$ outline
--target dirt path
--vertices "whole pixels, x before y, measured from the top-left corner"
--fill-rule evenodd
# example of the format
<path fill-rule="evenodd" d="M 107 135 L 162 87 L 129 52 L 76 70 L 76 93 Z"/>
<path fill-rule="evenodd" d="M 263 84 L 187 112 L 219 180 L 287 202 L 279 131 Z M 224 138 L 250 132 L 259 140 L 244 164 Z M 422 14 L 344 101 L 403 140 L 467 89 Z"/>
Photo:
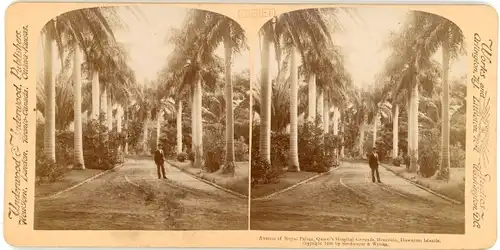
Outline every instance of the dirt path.
<path fill-rule="evenodd" d="M 247 200 L 236 197 L 198 180 L 182 172 L 175 168 L 166 166 L 168 180 L 159 180 L 156 175 L 156 168 L 153 162 L 149 160 L 130 160 L 123 167 L 52 199 L 46 200 L 36 200 L 35 205 L 35 229 L 40 230 L 247 230 Z"/>
<path fill-rule="evenodd" d="M 287 230 L 312 231 L 365 232 L 379 232 L 432 233 L 463 234 L 465 229 L 465 209 L 463 205 L 454 205 L 405 181 L 387 170 L 379 167 L 382 183 L 372 183 L 369 168 L 366 163 L 345 163 L 336 171 L 300 186 L 295 189 L 276 196 L 268 200 L 252 201 L 251 206 L 251 229 L 258 230 Z"/>

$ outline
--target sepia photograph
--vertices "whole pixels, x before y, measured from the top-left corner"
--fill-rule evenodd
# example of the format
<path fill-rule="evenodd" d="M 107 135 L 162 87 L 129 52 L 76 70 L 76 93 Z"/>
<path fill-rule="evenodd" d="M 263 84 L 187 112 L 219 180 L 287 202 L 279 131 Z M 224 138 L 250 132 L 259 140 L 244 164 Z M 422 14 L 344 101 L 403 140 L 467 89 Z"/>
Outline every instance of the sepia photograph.
<path fill-rule="evenodd" d="M 122 3 L 20 2 L 9 5 L 5 14 L 6 54 L 4 239 L 12 247 L 57 247 L 288 248 L 489 249 L 497 241 L 496 141 L 498 12 L 489 5 L 373 4 L 181 3 Z"/>
<path fill-rule="evenodd" d="M 389 7 L 370 7 L 304 9 L 284 13 L 271 19 L 261 27 L 254 61 L 256 82 L 252 82 L 253 100 L 252 111 L 251 188 L 250 230 L 439 234 L 465 234 L 465 200 L 467 62 L 465 38 L 460 27 L 446 18 L 429 13 Z"/>
<path fill-rule="evenodd" d="M 224 15 L 208 11 L 157 4 L 139 5 L 135 4 L 109 7 L 79 8 L 54 17 L 44 25 L 37 47 L 36 128 L 36 168 L 34 230 L 248 230 L 250 99 L 250 55 L 245 32 L 237 22 Z"/>

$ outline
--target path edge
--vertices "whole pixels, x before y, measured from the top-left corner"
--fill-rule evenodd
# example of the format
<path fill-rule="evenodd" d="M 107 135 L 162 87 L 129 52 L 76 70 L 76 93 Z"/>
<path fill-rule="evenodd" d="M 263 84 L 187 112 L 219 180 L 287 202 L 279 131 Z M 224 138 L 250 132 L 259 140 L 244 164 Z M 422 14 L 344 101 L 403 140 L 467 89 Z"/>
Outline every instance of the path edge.
<path fill-rule="evenodd" d="M 319 173 L 306 179 L 296 183 L 291 186 L 288 187 L 274 192 L 268 195 L 260 197 L 252 198 L 250 199 L 256 201 L 257 201 L 271 198 L 279 194 L 286 192 L 299 186 L 306 183 L 311 181 L 315 179 L 335 171 L 336 170 L 340 168 L 340 165 L 339 167 L 333 168 L 332 168 L 328 171 L 327 172 Z"/>
<path fill-rule="evenodd" d="M 202 178 L 174 164 L 171 161 L 167 160 L 166 162 L 173 167 L 180 170 L 181 172 L 185 173 L 194 178 L 207 184 L 223 191 L 231 194 L 239 198 L 244 199 L 248 199 L 248 196 L 245 195 L 229 189 L 223 187 L 215 183 Z"/>
<path fill-rule="evenodd" d="M 401 178 L 411 184 L 432 194 L 450 202 L 456 205 L 461 205 L 465 203 L 463 203 L 454 199 L 439 193 L 433 190 L 415 182 L 394 171 L 388 167 L 387 168 L 386 164 L 379 164 L 382 166 L 387 170 L 397 176 Z"/>
<path fill-rule="evenodd" d="M 124 162 L 116 165 L 112 168 L 101 172 L 82 181 L 67 188 L 50 195 L 40 197 L 34 199 L 41 200 L 45 200 L 54 198 L 62 194 L 72 190 L 87 183 L 100 177 L 108 173 L 118 169 L 124 166 Z"/>

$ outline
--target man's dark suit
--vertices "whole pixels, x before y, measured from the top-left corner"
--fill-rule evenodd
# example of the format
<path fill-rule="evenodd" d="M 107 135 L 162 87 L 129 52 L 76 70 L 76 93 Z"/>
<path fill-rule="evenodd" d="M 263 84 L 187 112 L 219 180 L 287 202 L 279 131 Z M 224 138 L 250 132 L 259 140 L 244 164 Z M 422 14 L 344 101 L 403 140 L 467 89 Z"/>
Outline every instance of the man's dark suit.
<path fill-rule="evenodd" d="M 378 155 L 374 152 L 372 152 L 369 156 L 369 165 L 371 169 L 372 178 L 372 182 L 374 182 L 377 180 L 379 182 L 380 182 L 380 178 L 378 168 L 379 163 L 378 162 Z M 376 179 L 375 178 L 376 175 Z"/>

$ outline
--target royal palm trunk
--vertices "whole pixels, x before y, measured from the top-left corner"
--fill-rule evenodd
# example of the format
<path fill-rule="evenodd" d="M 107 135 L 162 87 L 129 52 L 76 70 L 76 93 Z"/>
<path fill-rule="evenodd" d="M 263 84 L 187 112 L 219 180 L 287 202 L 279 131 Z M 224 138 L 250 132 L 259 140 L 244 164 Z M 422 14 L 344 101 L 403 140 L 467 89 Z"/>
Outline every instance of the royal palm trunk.
<path fill-rule="evenodd" d="M 377 115 L 379 114 L 375 115 L 373 125 L 373 139 L 372 143 L 373 145 L 371 146 L 376 147 L 377 135 L 378 123 L 379 119 L 379 115 Z"/>
<path fill-rule="evenodd" d="M 342 135 L 341 140 L 341 145 L 340 154 L 340 158 L 343 159 L 345 155 L 344 152 L 344 128 L 345 130 L 344 125 L 344 123 L 341 123 L 340 129 L 341 137 Z"/>
<path fill-rule="evenodd" d="M 271 44 L 268 35 L 264 35 L 262 52 L 261 59 L 261 101 L 260 134 L 259 149 L 261 160 L 266 161 L 269 163 L 271 162 L 270 152 L 271 132 L 271 104 L 272 86 L 270 82 L 269 76 L 270 54 L 270 48 Z"/>
<path fill-rule="evenodd" d="M 333 129 L 332 130 L 334 135 L 338 135 L 339 125 L 338 127 L 339 121 L 339 115 L 338 108 L 334 108 L 333 123 L 333 127 L 332 125 Z"/>
<path fill-rule="evenodd" d="M 122 107 L 119 103 L 117 106 L 116 122 L 117 130 L 118 135 L 119 133 L 120 135 L 122 131 L 122 127 L 123 111 Z M 119 144 L 118 149 L 118 151 L 120 151 L 122 150 L 122 146 L 123 145 Z"/>
<path fill-rule="evenodd" d="M 151 115 L 149 109 L 146 114 L 146 118 L 144 122 L 143 129 L 143 152 L 145 153 L 149 153 L 148 147 L 149 149 L 148 140 L 148 136 L 149 138 L 148 131 L 148 126 L 150 119 Z"/>
<path fill-rule="evenodd" d="M 106 116 L 107 126 L 109 131 L 112 131 L 113 127 L 113 105 L 111 99 L 110 93 L 108 93 L 107 96 L 107 109 Z"/>
<path fill-rule="evenodd" d="M 291 55 L 291 70 L 290 101 L 290 159 L 289 163 L 290 163 L 288 170 L 294 172 L 300 171 L 299 159 L 298 154 L 298 75 L 297 56 L 297 52 L 295 47 Z"/>
<path fill-rule="evenodd" d="M 195 145 L 197 144 L 195 135 L 196 125 L 196 116 L 195 107 L 194 88 L 193 88 L 190 94 L 190 99 L 191 117 L 191 151 L 194 155 L 195 149 Z"/>
<path fill-rule="evenodd" d="M 176 138 L 177 141 L 176 148 L 177 153 L 181 153 L 183 151 L 182 138 L 182 106 L 183 104 L 181 100 L 179 100 L 178 103 L 177 111 L 176 116 L 176 131 L 177 135 Z"/>
<path fill-rule="evenodd" d="M 416 84 L 413 86 L 411 91 L 410 106 L 411 125 L 411 129 L 409 137 L 411 138 L 410 157 L 410 172 L 415 172 L 418 167 L 418 142 L 419 138 L 418 123 L 418 104 L 419 100 L 418 85 L 418 79 Z"/>
<path fill-rule="evenodd" d="M 100 95 L 99 72 L 95 69 L 93 70 L 92 71 L 92 111 L 91 118 L 93 119 L 97 119 L 99 118 L 100 108 Z"/>
<path fill-rule="evenodd" d="M 44 148 L 44 153 L 45 157 L 54 161 L 55 161 L 55 101 L 56 97 L 55 84 L 55 80 L 53 76 L 53 46 L 54 48 L 52 33 L 47 29 L 45 36 L 44 62 L 45 100 L 45 115 Z"/>
<path fill-rule="evenodd" d="M 163 115 L 161 110 L 157 114 L 157 118 L 156 123 L 157 121 L 156 128 L 156 146 L 160 144 L 161 127 Z"/>
<path fill-rule="evenodd" d="M 450 138 L 449 137 L 450 122 L 449 115 L 449 84 L 448 80 L 450 55 L 449 54 L 449 44 L 448 37 L 444 38 L 442 46 L 443 60 L 443 64 L 442 101 L 442 128 L 441 132 L 442 136 L 441 151 L 441 161 L 439 175 L 441 179 L 449 179 L 449 171 L 450 163 L 449 154 L 450 156 L 449 142 Z"/>
<path fill-rule="evenodd" d="M 122 132 L 122 126 L 123 114 L 123 110 L 122 106 L 118 104 L 117 106 L 116 123 L 117 128 L 117 132 L 120 133 Z"/>
<path fill-rule="evenodd" d="M 397 158 L 399 154 L 398 142 L 399 138 L 398 129 L 399 129 L 398 125 L 399 117 L 399 105 L 395 105 L 393 112 L 393 158 Z"/>
<path fill-rule="evenodd" d="M 124 150 L 124 154 L 128 154 L 128 135 L 129 119 L 130 119 L 129 116 L 128 107 L 124 113 L 124 121 L 125 137 Z"/>
<path fill-rule="evenodd" d="M 107 117 L 108 107 L 107 109 L 108 103 L 108 95 L 107 86 L 106 88 L 105 84 L 101 84 L 101 90 L 100 109 L 100 114 L 101 112 L 104 116 L 105 121 L 104 122 L 106 126 L 107 124 Z"/>
<path fill-rule="evenodd" d="M 324 92 L 322 91 L 320 91 L 320 93 L 317 99 L 317 113 L 320 117 L 319 124 L 318 124 L 319 126 L 323 131 L 324 134 L 324 125 L 325 117 L 323 117 L 324 105 Z"/>
<path fill-rule="evenodd" d="M 202 95 L 201 80 L 197 80 L 195 84 L 194 93 L 194 107 L 195 119 L 196 121 L 194 125 L 195 126 L 194 135 L 195 140 L 194 153 L 195 159 L 194 166 L 201 168 L 203 163 L 203 153 L 202 130 Z"/>
<path fill-rule="evenodd" d="M 326 97 L 324 100 L 323 106 L 324 105 L 322 116 L 324 118 L 322 118 L 324 122 L 323 126 L 325 135 L 326 134 L 329 133 L 330 129 L 330 117 L 329 112 L 331 107 L 330 106 L 329 101 Z"/>
<path fill-rule="evenodd" d="M 410 151 L 412 143 L 412 139 L 410 136 L 412 128 L 411 117 L 411 113 L 410 96 L 409 98 L 408 96 L 406 109 L 407 113 L 407 157 L 409 157 L 411 152 Z M 408 165 L 407 167 L 409 167 Z"/>
<path fill-rule="evenodd" d="M 235 158 L 234 147 L 234 125 L 233 102 L 233 95 L 232 76 L 231 72 L 232 58 L 232 51 L 231 40 L 228 32 L 224 37 L 225 64 L 225 84 L 226 124 L 226 151 L 225 164 L 223 168 L 222 173 L 227 174 L 234 174 L 234 162 Z"/>
<path fill-rule="evenodd" d="M 74 163 L 73 167 L 76 169 L 85 169 L 83 153 L 82 130 L 82 110 L 81 106 L 82 102 L 81 91 L 81 83 L 82 79 L 81 74 L 81 56 L 78 45 L 76 42 L 73 46 L 74 47 L 73 64 L 73 75 L 72 77 L 74 89 Z"/>
<path fill-rule="evenodd" d="M 316 99 L 316 76 L 315 74 L 311 74 L 309 78 L 308 87 L 308 121 L 313 123 L 314 124 L 316 120 L 316 104 L 317 100 Z"/>
<path fill-rule="evenodd" d="M 363 119 L 360 130 L 359 143 L 358 148 L 359 146 L 359 152 L 361 157 L 364 157 L 364 148 L 365 132 L 367 124 L 367 117 L 366 113 L 363 117 Z"/>

